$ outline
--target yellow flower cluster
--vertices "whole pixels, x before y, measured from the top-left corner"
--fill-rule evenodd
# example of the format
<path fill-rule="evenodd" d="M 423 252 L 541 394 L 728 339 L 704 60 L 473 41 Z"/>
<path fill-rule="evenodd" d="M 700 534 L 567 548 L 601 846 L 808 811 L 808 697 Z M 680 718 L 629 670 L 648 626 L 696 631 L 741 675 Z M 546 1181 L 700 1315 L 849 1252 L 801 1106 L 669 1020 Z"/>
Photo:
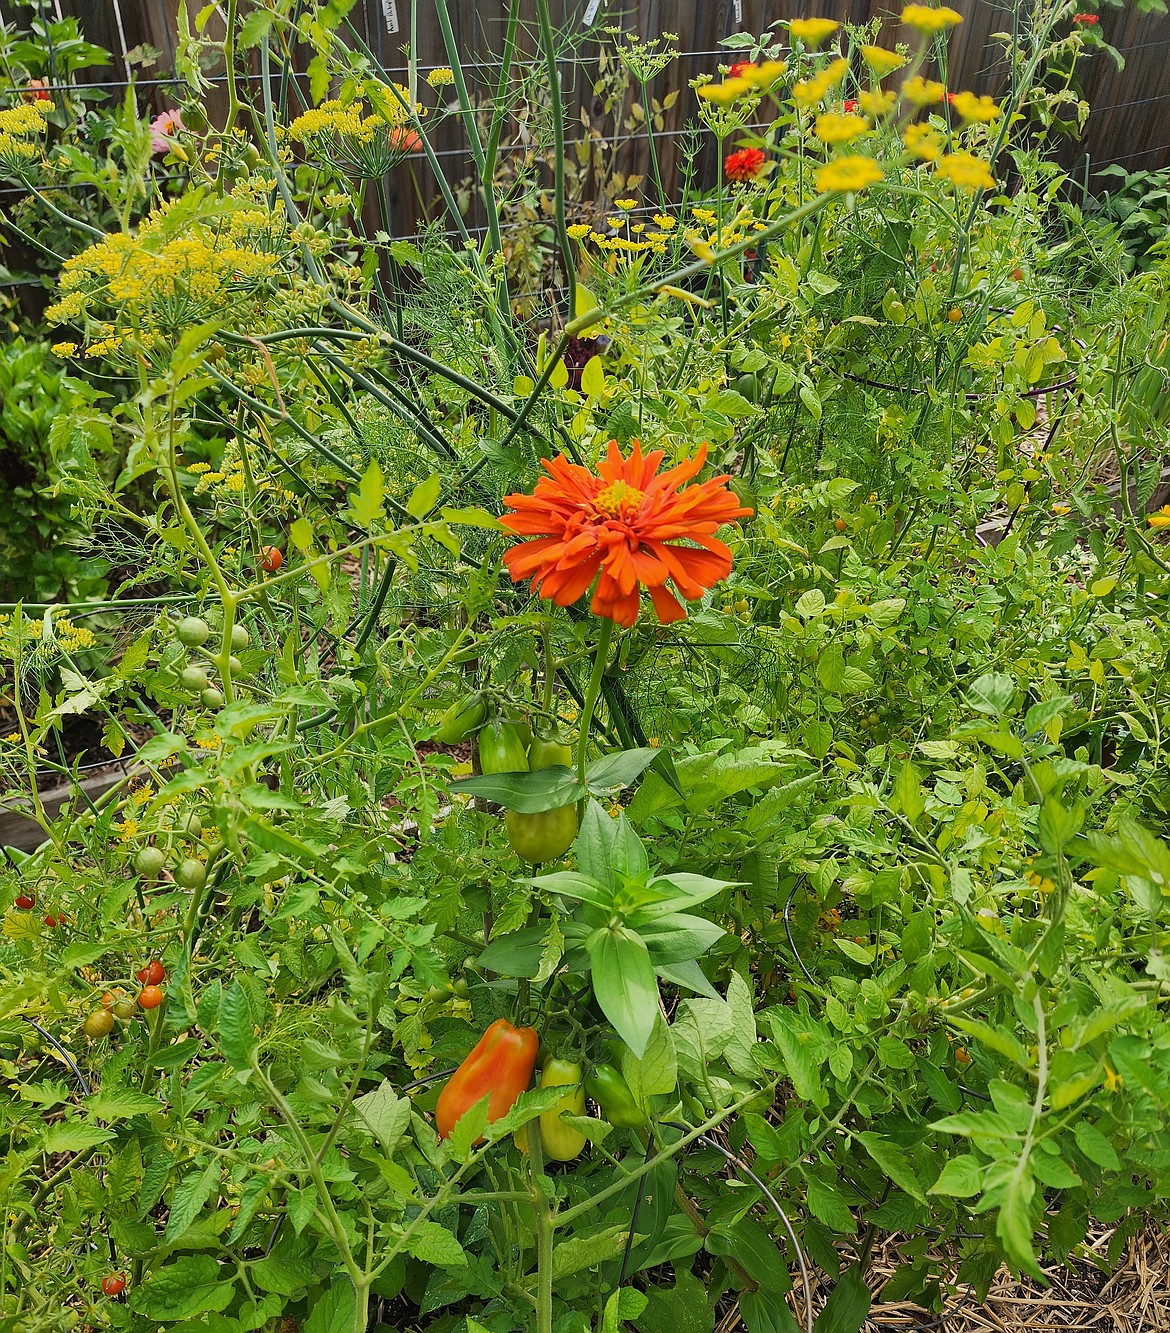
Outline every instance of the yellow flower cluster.
<path fill-rule="evenodd" d="M 955 26 L 962 21 L 962 15 L 953 9 L 945 6 L 934 7 L 915 3 L 906 4 L 901 14 L 901 21 L 924 35 L 934 35 Z"/>
<path fill-rule="evenodd" d="M 151 324 L 174 329 L 195 320 L 230 311 L 244 319 L 249 318 L 248 302 L 241 303 L 242 294 L 266 292 L 282 270 L 282 261 L 292 244 L 284 214 L 230 199 L 222 217 L 183 223 L 178 235 L 166 204 L 143 220 L 137 233 L 112 233 L 67 261 L 62 268 L 59 297 L 46 313 L 48 320 L 59 324 L 98 320 L 108 311 L 115 314 L 115 322 L 91 326 L 86 355 L 91 356 L 117 351 L 132 328 L 139 345 L 152 345 Z M 72 351 L 76 350 L 75 343 L 58 344 Z"/>
<path fill-rule="evenodd" d="M 64 648 L 69 651 L 93 647 L 97 642 L 96 636 L 87 628 L 75 626 L 66 615 L 55 619 L 53 623 L 57 639 Z"/>
<path fill-rule="evenodd" d="M 436 88 L 452 85 L 454 81 L 454 73 L 450 67 L 441 67 L 431 70 L 426 76 L 426 80 L 429 86 Z"/>
<path fill-rule="evenodd" d="M 857 99 L 859 107 L 864 114 L 875 120 L 883 118 L 893 110 L 897 101 L 897 94 L 891 90 L 867 90 L 859 93 Z"/>
<path fill-rule="evenodd" d="M 941 103 L 945 96 L 945 86 L 937 81 L 924 79 L 920 75 L 915 75 L 902 84 L 901 92 L 903 97 L 914 105 L 920 107 Z"/>
<path fill-rule="evenodd" d="M 818 116 L 814 128 L 814 134 L 826 144 L 835 145 L 849 142 L 865 133 L 869 129 L 869 124 L 865 117 L 854 114 L 825 113 Z"/>
<path fill-rule="evenodd" d="M 955 109 L 964 120 L 974 123 L 988 123 L 999 117 L 1002 113 L 998 104 L 990 96 L 978 96 L 971 92 L 966 91 L 953 94 L 950 100 Z"/>
<path fill-rule="evenodd" d="M 936 129 L 924 123 L 916 123 L 908 126 L 903 136 L 905 147 L 912 155 L 927 161 L 936 161 L 942 156 L 944 144 L 943 135 Z"/>
<path fill-rule="evenodd" d="M 792 19 L 789 24 L 790 36 L 811 48 L 817 48 L 841 26 L 837 21 L 825 18 L 810 18 L 808 19 Z"/>
<path fill-rule="evenodd" d="M 863 58 L 875 74 L 880 78 L 904 65 L 906 61 L 906 56 L 877 46 L 863 45 L 860 49 Z"/>
<path fill-rule="evenodd" d="M 817 170 L 815 178 L 818 193 L 829 193 L 834 192 L 853 193 L 883 180 L 882 168 L 871 158 L 858 155 L 852 155 L 833 160 Z"/>
<path fill-rule="evenodd" d="M 967 152 L 961 152 L 944 155 L 937 161 L 935 169 L 938 175 L 961 189 L 971 192 L 995 188 L 995 182 L 987 162 Z"/>
<path fill-rule="evenodd" d="M 42 100 L 27 102 L 0 111 L 0 164 L 19 169 L 23 162 L 39 158 L 41 151 L 39 145 L 30 141 L 31 137 L 43 133 L 46 127 L 46 115 L 53 110 L 53 103 Z"/>
<path fill-rule="evenodd" d="M 122 822 L 113 826 L 119 835 L 119 842 L 123 844 L 131 842 L 134 838 L 138 831 L 139 826 L 137 820 L 130 818 L 124 818 Z"/>
<path fill-rule="evenodd" d="M 402 125 L 421 109 L 420 104 L 411 102 L 408 89 L 398 84 L 370 86 L 368 91 L 375 110 L 367 116 L 364 101 L 328 100 L 298 116 L 288 127 L 288 137 L 296 142 L 311 141 L 322 136 L 331 136 L 352 139 L 359 143 L 369 143 L 380 129 Z"/>
<path fill-rule="evenodd" d="M 794 85 L 792 92 L 793 99 L 798 107 L 807 108 L 817 104 L 839 86 L 849 69 L 849 62 L 843 58 L 838 58 L 808 79 L 801 81 Z"/>

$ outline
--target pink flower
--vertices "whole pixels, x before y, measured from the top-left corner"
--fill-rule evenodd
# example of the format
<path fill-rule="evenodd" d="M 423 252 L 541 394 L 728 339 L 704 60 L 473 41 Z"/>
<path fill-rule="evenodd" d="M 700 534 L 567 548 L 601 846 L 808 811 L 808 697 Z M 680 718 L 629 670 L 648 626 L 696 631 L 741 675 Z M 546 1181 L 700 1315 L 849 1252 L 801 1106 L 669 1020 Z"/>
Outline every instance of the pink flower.
<path fill-rule="evenodd" d="M 162 113 L 153 120 L 150 124 L 152 152 L 157 153 L 167 152 L 175 135 L 184 128 L 180 112 L 176 108 Z"/>

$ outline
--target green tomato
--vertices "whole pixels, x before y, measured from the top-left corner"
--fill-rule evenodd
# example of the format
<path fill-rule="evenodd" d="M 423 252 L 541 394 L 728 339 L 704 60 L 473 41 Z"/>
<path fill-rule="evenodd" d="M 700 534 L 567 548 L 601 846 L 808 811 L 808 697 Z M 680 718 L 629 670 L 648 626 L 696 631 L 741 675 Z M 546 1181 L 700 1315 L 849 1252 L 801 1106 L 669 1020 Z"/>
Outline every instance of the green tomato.
<path fill-rule="evenodd" d="M 734 390 L 751 403 L 758 404 L 760 395 L 760 388 L 757 376 L 752 373 L 743 373 L 735 381 Z"/>
<path fill-rule="evenodd" d="M 166 865 L 167 861 L 166 855 L 162 849 L 154 846 L 149 846 L 140 850 L 137 854 L 134 862 L 135 868 L 140 875 L 152 879 L 157 878 Z"/>
<path fill-rule="evenodd" d="M 582 1065 L 576 1062 L 552 1057 L 544 1062 L 540 1083 L 541 1088 L 562 1086 L 572 1089 L 539 1117 L 542 1148 L 545 1156 L 553 1160 L 565 1162 L 574 1160 L 584 1149 L 586 1142 L 585 1136 L 561 1120 L 562 1113 L 577 1116 L 585 1114 L 585 1090 L 582 1084 Z"/>
<path fill-rule="evenodd" d="M 441 745 L 456 745 L 466 740 L 483 725 L 487 715 L 487 705 L 480 693 L 471 693 L 450 706 L 441 719 L 434 739 Z"/>
<path fill-rule="evenodd" d="M 758 500 L 755 490 L 744 477 L 733 477 L 728 484 L 729 488 L 739 501 L 741 507 L 750 508 L 752 513 L 737 520 L 741 525 L 752 522 L 758 514 Z"/>
<path fill-rule="evenodd" d="M 246 627 L 238 623 L 233 625 L 230 638 L 230 645 L 233 650 L 238 652 L 247 648 L 251 641 L 250 634 Z"/>
<path fill-rule="evenodd" d="M 492 774 L 528 771 L 528 761 L 522 738 L 512 722 L 496 719 L 478 733 L 480 766 L 482 774 Z"/>
<path fill-rule="evenodd" d="M 229 655 L 228 663 L 229 671 L 232 676 L 238 676 L 242 671 L 242 664 L 239 658 L 234 655 Z"/>
<path fill-rule="evenodd" d="M 180 672 L 179 679 L 184 688 L 193 692 L 205 690 L 209 683 L 209 679 L 205 670 L 197 666 L 188 666 Z"/>
<path fill-rule="evenodd" d="M 538 733 L 533 739 L 528 751 L 529 769 L 534 771 L 558 765 L 572 768 L 574 764 L 574 754 L 572 746 L 551 738 L 542 737 Z"/>
<path fill-rule="evenodd" d="M 207 875 L 206 868 L 202 862 L 194 858 L 187 858 L 174 871 L 174 882 L 182 888 L 193 889 L 201 889 L 206 882 Z"/>
<path fill-rule="evenodd" d="M 188 647 L 199 648 L 209 639 L 211 631 L 209 627 L 203 619 L 196 617 L 185 617 L 179 621 L 175 627 L 175 635 L 181 643 Z"/>
<path fill-rule="evenodd" d="M 536 866 L 557 859 L 566 853 L 576 837 L 578 829 L 576 805 L 568 805 L 539 813 L 525 813 L 509 810 L 505 812 L 505 825 L 509 842 L 513 850 L 523 859 Z"/>
<path fill-rule="evenodd" d="M 203 705 L 210 709 L 217 709 L 223 706 L 226 698 L 218 688 L 211 687 L 203 690 L 200 695 L 200 700 Z"/>
<path fill-rule="evenodd" d="M 637 1128 L 646 1125 L 646 1117 L 636 1102 L 626 1081 L 616 1066 L 612 1064 L 602 1064 L 596 1066 L 586 1077 L 584 1086 L 587 1093 L 598 1104 L 605 1119 L 616 1128 Z"/>

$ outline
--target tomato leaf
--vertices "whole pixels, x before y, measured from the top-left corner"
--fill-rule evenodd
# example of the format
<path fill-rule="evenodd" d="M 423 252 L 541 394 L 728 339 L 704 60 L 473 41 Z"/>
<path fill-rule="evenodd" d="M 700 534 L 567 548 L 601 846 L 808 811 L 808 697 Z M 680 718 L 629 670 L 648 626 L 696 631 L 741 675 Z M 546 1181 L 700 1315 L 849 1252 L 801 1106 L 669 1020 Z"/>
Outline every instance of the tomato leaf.
<path fill-rule="evenodd" d="M 658 1013 L 659 999 L 656 975 L 645 944 L 634 932 L 620 926 L 596 931 L 586 942 L 591 964 L 594 992 L 599 1004 L 619 1035 L 639 1058 L 644 1054 Z"/>

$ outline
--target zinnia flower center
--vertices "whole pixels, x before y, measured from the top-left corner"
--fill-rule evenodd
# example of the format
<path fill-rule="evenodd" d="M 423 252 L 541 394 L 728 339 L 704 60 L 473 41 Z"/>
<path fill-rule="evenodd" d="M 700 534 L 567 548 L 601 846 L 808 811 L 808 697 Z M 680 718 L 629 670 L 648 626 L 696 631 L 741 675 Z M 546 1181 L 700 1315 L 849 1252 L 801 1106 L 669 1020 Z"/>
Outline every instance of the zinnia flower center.
<path fill-rule="evenodd" d="M 595 507 L 612 518 L 626 518 L 637 510 L 644 497 L 644 492 L 630 485 L 624 479 L 618 479 L 600 492 L 594 500 Z"/>

